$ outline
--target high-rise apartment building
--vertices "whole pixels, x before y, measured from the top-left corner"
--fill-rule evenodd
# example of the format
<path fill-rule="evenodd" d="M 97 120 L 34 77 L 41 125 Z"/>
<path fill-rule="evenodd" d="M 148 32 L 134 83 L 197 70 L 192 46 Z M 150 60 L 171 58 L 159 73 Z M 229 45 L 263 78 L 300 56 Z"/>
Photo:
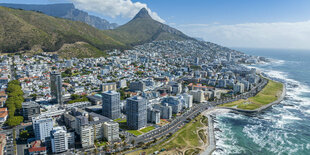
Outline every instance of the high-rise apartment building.
<path fill-rule="evenodd" d="M 129 99 L 128 97 L 126 106 L 127 120 L 127 125 L 130 129 L 137 130 L 142 128 L 146 126 L 147 124 L 147 104 L 145 99 L 139 96 L 135 96 L 130 98 Z"/>
<path fill-rule="evenodd" d="M 52 72 L 50 75 L 50 84 L 51 94 L 56 103 L 62 106 L 63 106 L 62 91 L 62 81 L 61 74 L 58 72 Z"/>
<path fill-rule="evenodd" d="M 113 120 L 119 118 L 120 116 L 120 94 L 118 92 L 112 91 L 107 91 L 103 93 L 102 94 L 102 110 L 103 116 L 107 117 Z"/>

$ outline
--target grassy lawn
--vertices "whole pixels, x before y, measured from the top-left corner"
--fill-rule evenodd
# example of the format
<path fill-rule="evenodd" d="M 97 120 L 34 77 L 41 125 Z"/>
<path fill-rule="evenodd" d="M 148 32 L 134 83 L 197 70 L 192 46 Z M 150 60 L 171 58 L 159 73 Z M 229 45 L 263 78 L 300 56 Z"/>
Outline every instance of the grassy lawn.
<path fill-rule="evenodd" d="M 185 155 L 198 155 L 200 151 L 200 149 L 196 148 L 198 149 L 190 149 L 186 151 L 185 150 Z"/>
<path fill-rule="evenodd" d="M 137 130 L 128 130 L 126 131 L 136 136 L 142 135 L 143 133 L 141 131 Z"/>
<path fill-rule="evenodd" d="M 118 122 L 122 120 L 122 118 L 116 118 L 118 119 L 114 119 L 113 121 Z"/>
<path fill-rule="evenodd" d="M 145 128 L 140 130 L 141 132 L 146 133 L 156 128 L 153 126 L 149 126 Z"/>
<path fill-rule="evenodd" d="M 197 129 L 206 126 L 201 123 L 201 119 L 204 117 L 201 115 L 200 115 L 194 119 L 189 123 L 187 124 L 181 129 L 175 133 L 169 138 L 163 142 L 157 145 L 151 147 L 147 149 L 138 151 L 129 154 L 131 155 L 140 154 L 138 153 L 146 152 L 146 154 L 150 154 L 156 152 L 154 151 L 159 151 L 162 149 L 164 149 L 168 151 L 174 150 L 178 148 L 179 149 L 184 149 L 186 148 L 195 150 L 196 148 L 202 145 L 200 142 L 200 138 L 198 134 L 197 133 Z M 165 142 L 170 141 L 167 143 Z"/>
<path fill-rule="evenodd" d="M 129 128 L 127 126 L 127 120 L 125 119 L 117 118 L 119 119 L 115 119 L 114 121 L 119 123 L 119 127 L 122 129 L 123 129 L 132 134 L 136 136 L 143 135 L 141 134 L 146 133 L 156 128 L 152 126 L 150 126 L 140 130 L 129 130 Z"/>
<path fill-rule="evenodd" d="M 95 141 L 95 145 L 98 147 L 102 146 L 107 145 L 107 142 L 103 141 L 99 142 L 100 141 L 96 142 Z"/>
<path fill-rule="evenodd" d="M 149 126 L 140 130 L 128 130 L 126 131 L 136 136 L 138 136 L 148 132 L 156 128 L 153 126 Z"/>
<path fill-rule="evenodd" d="M 270 80 L 269 80 L 267 85 L 263 88 L 261 92 L 259 92 L 256 96 L 252 97 L 247 100 L 242 99 L 237 101 L 225 104 L 220 106 L 221 107 L 229 107 L 242 109 L 247 110 L 252 110 L 256 109 L 273 102 L 277 100 L 280 97 L 283 90 L 283 85 L 282 83 Z"/>

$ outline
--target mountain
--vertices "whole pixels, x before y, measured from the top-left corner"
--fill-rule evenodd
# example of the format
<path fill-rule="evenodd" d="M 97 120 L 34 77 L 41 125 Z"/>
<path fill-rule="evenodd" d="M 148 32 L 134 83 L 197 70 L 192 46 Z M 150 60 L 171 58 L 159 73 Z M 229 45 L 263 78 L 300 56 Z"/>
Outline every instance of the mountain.
<path fill-rule="evenodd" d="M 0 52 L 8 52 L 29 51 L 38 52 L 42 51 L 49 52 L 54 52 L 60 50 L 64 45 L 73 44 L 68 49 L 73 50 L 77 47 L 83 47 L 83 51 L 79 51 L 81 52 L 85 51 L 89 55 L 81 55 L 84 57 L 94 54 L 98 55 L 99 50 L 101 51 L 113 49 L 115 48 L 120 49 L 128 48 L 121 42 L 112 38 L 104 33 L 104 31 L 95 28 L 87 24 L 80 22 L 59 18 L 57 18 L 33 11 L 27 11 L 2 7 L 0 7 Z M 83 44 L 79 43 L 83 41 Z"/>
<path fill-rule="evenodd" d="M 126 24 L 112 30 L 105 30 L 106 34 L 128 45 L 137 45 L 154 41 L 165 40 L 176 40 L 180 41 L 185 40 L 195 40 L 192 38 L 187 36 L 180 31 L 170 27 L 170 26 L 166 25 L 155 20 L 149 15 L 148 11 L 144 8 L 139 11 L 139 12 L 133 19 Z"/>
<path fill-rule="evenodd" d="M 0 52 L 3 53 L 22 52 L 28 54 L 28 53 L 49 52 L 56 52 L 63 57 L 77 57 L 81 58 L 86 57 L 97 57 L 106 55 L 106 50 L 119 49 L 130 49 L 135 45 L 139 45 L 153 41 L 170 40 L 180 41 L 189 40 L 198 41 L 187 36 L 181 32 L 164 24 L 154 20 L 151 18 L 146 9 L 142 9 L 133 19 L 126 24 L 112 30 L 100 30 L 82 22 L 53 17 L 36 11 L 28 11 L 17 9 L 13 9 L 0 6 Z M 61 11 L 54 11 L 61 15 Z"/>
<path fill-rule="evenodd" d="M 31 11 L 36 11 L 41 12 L 50 16 L 51 16 L 68 19 L 75 21 L 78 21 L 83 22 L 101 30 L 112 29 L 116 28 L 118 25 L 114 23 L 110 23 L 106 20 L 95 16 L 90 15 L 86 12 L 76 9 L 75 7 L 72 3 L 54 4 L 43 5 L 23 4 L 16 4 L 0 3 L 0 6 L 8 7 L 10 8 L 21 9 Z"/>

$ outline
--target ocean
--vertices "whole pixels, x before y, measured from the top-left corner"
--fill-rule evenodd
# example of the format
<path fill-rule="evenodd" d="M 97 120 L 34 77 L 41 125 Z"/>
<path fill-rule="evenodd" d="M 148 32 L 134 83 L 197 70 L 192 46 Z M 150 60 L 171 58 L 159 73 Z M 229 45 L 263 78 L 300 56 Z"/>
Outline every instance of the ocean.
<path fill-rule="evenodd" d="M 306 155 L 310 155 L 310 51 L 293 50 L 257 49 L 236 49 L 250 55 L 263 56 L 267 58 L 271 58 L 273 62 L 266 64 L 261 64 L 253 66 L 264 72 L 271 77 L 277 80 L 284 82 L 287 88 L 287 93 L 285 98 L 281 103 L 272 107 L 261 113 L 254 116 L 247 116 L 240 114 L 230 113 L 220 114 L 216 114 L 214 126 L 216 129 L 215 133 L 216 141 L 216 151 L 212 154 L 217 155 L 227 154 L 250 155 Z"/>

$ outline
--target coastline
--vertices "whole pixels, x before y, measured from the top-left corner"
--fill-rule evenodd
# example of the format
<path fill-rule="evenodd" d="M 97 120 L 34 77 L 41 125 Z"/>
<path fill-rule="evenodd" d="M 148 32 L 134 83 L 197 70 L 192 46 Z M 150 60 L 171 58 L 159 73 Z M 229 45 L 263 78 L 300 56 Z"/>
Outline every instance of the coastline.
<path fill-rule="evenodd" d="M 214 131 L 213 118 L 209 115 L 205 115 L 208 119 L 208 140 L 209 144 L 202 154 L 203 155 L 207 155 L 212 154 L 212 153 L 216 148 L 216 143 Z"/>
<path fill-rule="evenodd" d="M 232 110 L 234 111 L 244 113 L 258 113 L 262 111 L 267 109 L 276 104 L 278 104 L 282 101 L 283 101 L 284 98 L 286 94 L 286 88 L 285 84 L 281 83 L 283 84 L 283 88 L 281 96 L 275 101 L 266 105 L 263 106 L 254 110 L 247 110 L 235 108 L 225 107 L 219 107 L 217 108 L 226 109 Z"/>
<path fill-rule="evenodd" d="M 247 114 L 259 113 L 273 106 L 274 105 L 281 103 L 286 95 L 286 86 L 285 84 L 281 82 L 283 84 L 283 88 L 281 96 L 275 101 L 259 108 L 254 110 L 246 110 L 234 108 L 224 107 L 217 107 L 203 112 L 203 116 L 204 114 L 207 118 L 208 116 L 208 136 L 209 144 L 206 148 L 201 154 L 204 155 L 210 155 L 215 151 L 216 147 L 216 141 L 214 131 L 214 127 L 213 123 L 214 121 L 212 117 L 211 116 L 212 113 L 217 113 L 215 112 L 220 110 L 220 111 L 225 113 L 233 111 L 236 112 L 240 113 Z M 226 110 L 228 111 L 225 111 Z"/>

